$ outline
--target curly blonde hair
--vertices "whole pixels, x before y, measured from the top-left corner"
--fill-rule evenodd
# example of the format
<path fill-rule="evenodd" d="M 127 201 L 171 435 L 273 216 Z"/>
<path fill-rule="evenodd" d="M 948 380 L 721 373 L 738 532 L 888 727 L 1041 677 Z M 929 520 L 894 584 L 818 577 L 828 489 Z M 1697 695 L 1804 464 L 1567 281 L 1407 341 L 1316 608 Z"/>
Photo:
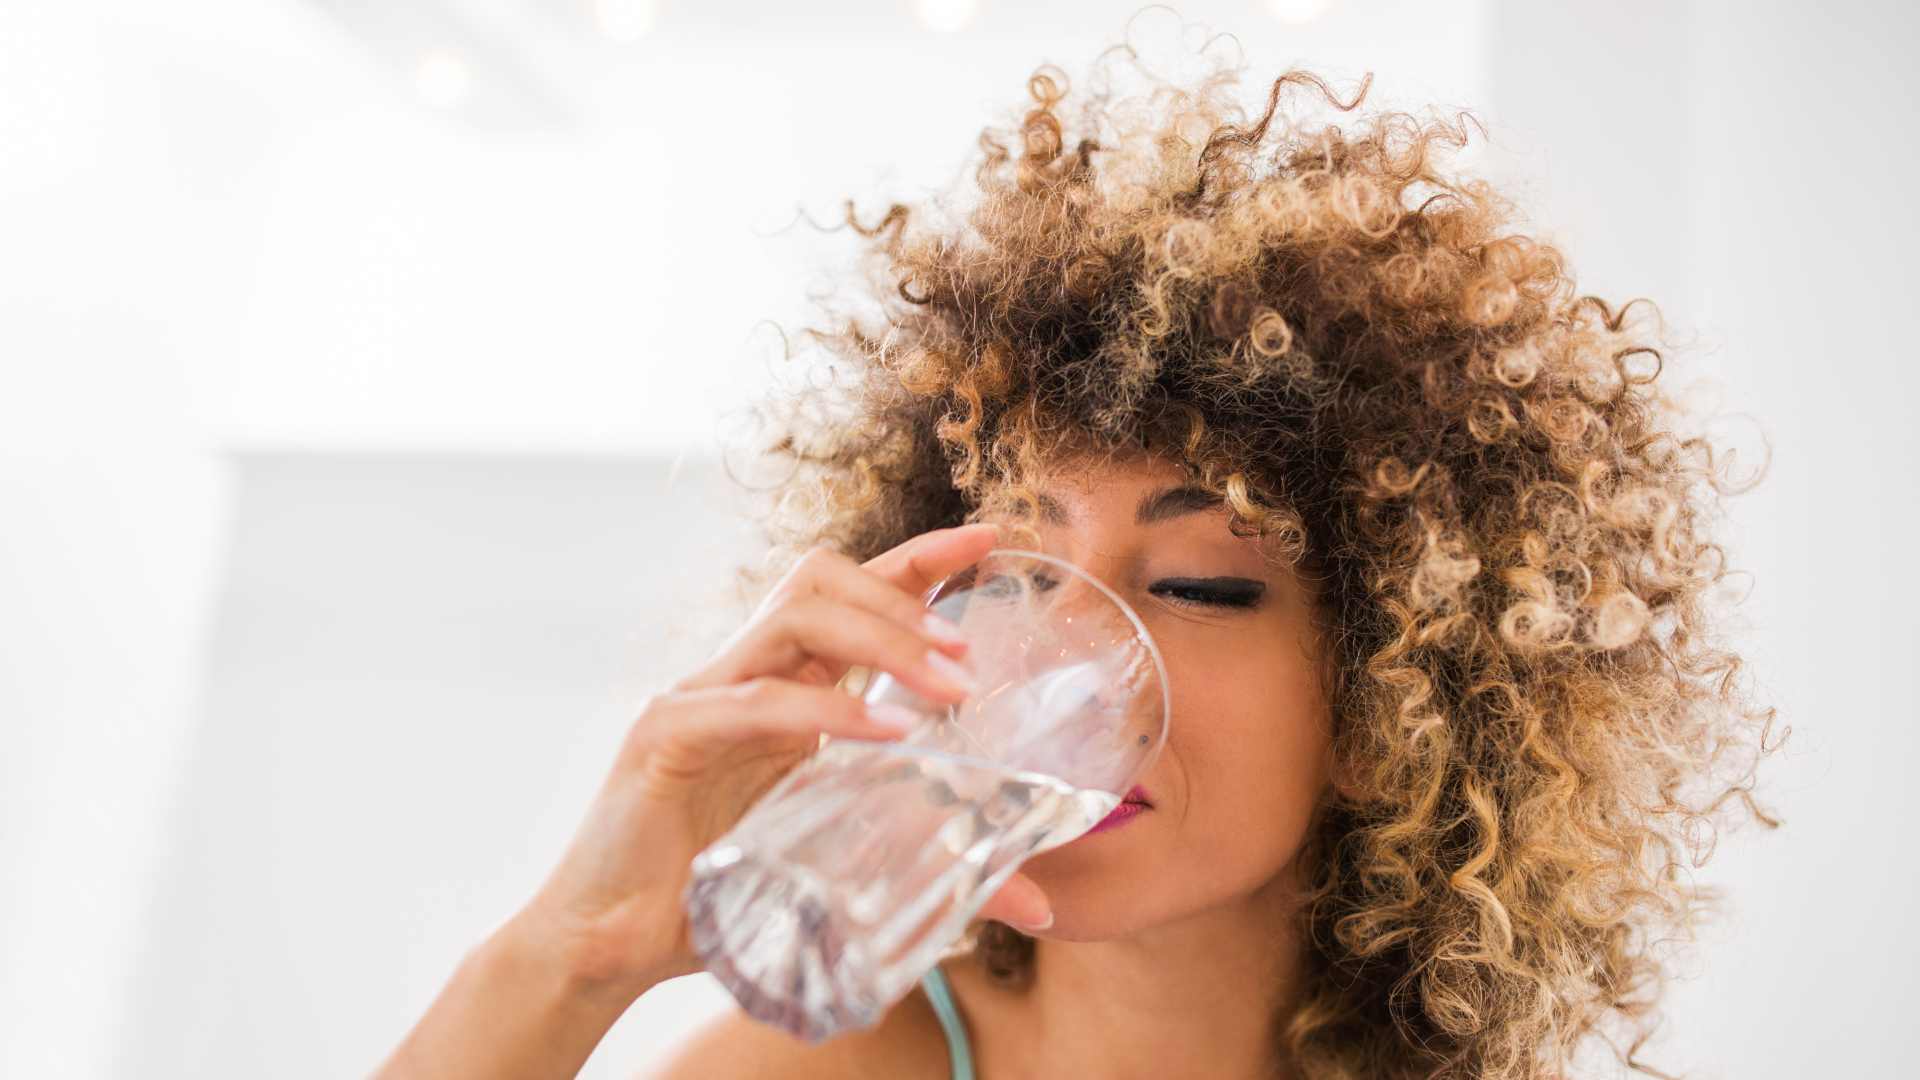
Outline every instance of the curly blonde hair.
<path fill-rule="evenodd" d="M 1516 208 L 1483 181 L 1450 176 L 1440 159 L 1467 144 L 1466 124 L 1385 111 L 1345 129 L 1286 117 L 1302 91 L 1346 113 L 1364 101 L 1372 75 L 1344 102 L 1319 75 L 1292 69 L 1273 80 L 1257 122 L 1227 94 L 1237 69 L 1125 99 L 1092 93 L 1074 113 L 1064 72 L 1042 64 L 1017 128 L 986 127 L 970 199 L 889 205 L 872 225 L 846 204 L 862 257 L 867 313 L 837 313 L 805 334 L 833 357 L 830 381 L 786 402 L 770 452 L 790 466 L 770 528 L 782 557 L 821 543 L 865 559 L 918 532 L 1012 509 L 1032 514 L 1034 481 L 1069 452 L 1157 453 L 1228 504 L 1237 530 L 1269 539 L 1316 589 L 1336 756 L 1353 770 L 1355 797 L 1328 792 L 1301 855 L 1312 887 L 1299 914 L 1309 979 L 1295 1007 L 1275 1021 L 1276 1054 L 1305 1079 L 1564 1076 L 1581 1044 L 1600 1038 L 1638 1072 L 1668 1076 L 1637 1059 L 1668 971 L 1656 947 L 1715 907 L 1720 892 L 1692 882 L 1729 807 L 1779 825 L 1751 796 L 1755 765 L 1772 748 L 1774 710 L 1750 703 L 1739 657 L 1715 640 L 1725 551 L 1708 536 L 1731 456 L 1680 429 L 1687 412 L 1655 385 L 1670 348 L 1621 306 L 1580 294 L 1557 248 L 1513 230 Z M 999 979 L 1026 977 L 1033 940 L 997 922 L 967 941 Z M 1608 1019 L 1639 1021 L 1626 1051 L 1605 1033 Z"/>

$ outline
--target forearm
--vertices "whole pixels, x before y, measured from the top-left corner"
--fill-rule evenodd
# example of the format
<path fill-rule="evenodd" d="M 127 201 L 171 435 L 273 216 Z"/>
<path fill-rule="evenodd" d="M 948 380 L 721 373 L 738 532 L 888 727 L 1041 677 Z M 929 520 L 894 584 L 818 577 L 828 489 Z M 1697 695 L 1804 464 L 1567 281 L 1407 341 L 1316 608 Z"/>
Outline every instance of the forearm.
<path fill-rule="evenodd" d="M 511 922 L 467 954 L 448 983 L 419 1022 L 374 1075 L 377 1080 L 413 1080 L 426 1077 L 501 1078 L 574 1077 L 618 1018 L 652 983 L 613 984 L 582 977 L 562 951 L 535 939 Z"/>

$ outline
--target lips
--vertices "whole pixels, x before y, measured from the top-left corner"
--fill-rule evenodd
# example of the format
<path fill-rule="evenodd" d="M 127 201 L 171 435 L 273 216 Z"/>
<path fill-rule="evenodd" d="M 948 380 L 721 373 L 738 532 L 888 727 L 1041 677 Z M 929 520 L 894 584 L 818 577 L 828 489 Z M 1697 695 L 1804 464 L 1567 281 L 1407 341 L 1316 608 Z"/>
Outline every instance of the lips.
<path fill-rule="evenodd" d="M 1089 835 L 1120 827 L 1131 820 L 1144 814 L 1150 808 L 1147 803 L 1128 800 L 1116 805 L 1107 816 L 1088 830 Z"/>
<path fill-rule="evenodd" d="M 1116 804 L 1108 815 L 1088 829 L 1086 835 L 1096 834 L 1121 826 L 1144 813 L 1152 805 L 1144 788 L 1135 785 L 1123 798 L 1122 803 Z"/>

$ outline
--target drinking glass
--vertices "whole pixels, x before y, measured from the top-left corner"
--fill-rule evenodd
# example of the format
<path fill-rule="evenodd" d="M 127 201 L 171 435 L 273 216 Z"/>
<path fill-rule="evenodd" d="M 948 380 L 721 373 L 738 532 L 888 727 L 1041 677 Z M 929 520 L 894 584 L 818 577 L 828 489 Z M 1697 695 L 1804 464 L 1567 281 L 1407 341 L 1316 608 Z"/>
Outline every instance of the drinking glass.
<path fill-rule="evenodd" d="M 929 591 L 927 606 L 959 627 L 969 646 L 962 658 L 978 692 L 953 706 L 927 700 L 886 673 L 876 673 L 863 691 L 866 700 L 908 706 L 924 720 L 899 740 L 834 739 L 779 780 L 731 829 L 694 858 L 683 898 L 693 945 L 709 970 L 751 1016 L 811 1042 L 876 1023 L 964 932 L 970 919 L 1027 858 L 1073 840 L 1104 818 L 1155 760 L 1166 739 L 1170 701 L 1163 658 L 1139 617 L 1114 590 L 1069 562 L 1037 552 L 998 548 Z"/>

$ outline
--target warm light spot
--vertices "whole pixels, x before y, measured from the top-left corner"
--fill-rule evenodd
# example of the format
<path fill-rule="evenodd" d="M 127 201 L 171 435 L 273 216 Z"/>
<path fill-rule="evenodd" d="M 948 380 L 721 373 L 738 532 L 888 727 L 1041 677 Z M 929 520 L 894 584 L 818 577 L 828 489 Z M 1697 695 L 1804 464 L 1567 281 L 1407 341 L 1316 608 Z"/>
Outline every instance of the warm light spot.
<path fill-rule="evenodd" d="M 657 11 L 656 0 L 594 0 L 592 6 L 596 25 L 607 38 L 623 43 L 636 41 L 653 28 Z"/>
<path fill-rule="evenodd" d="M 914 9 L 919 20 L 930 29 L 941 32 L 953 32 L 963 29 L 972 22 L 978 11 L 978 0 L 915 0 Z"/>
<path fill-rule="evenodd" d="M 1332 0 L 1269 0 L 1268 6 L 1271 13 L 1282 21 L 1295 24 L 1301 24 L 1313 21 L 1326 13 L 1332 5 Z"/>
<path fill-rule="evenodd" d="M 467 99 L 471 86 L 471 77 L 468 66 L 461 57 L 449 51 L 436 49 L 423 55 L 415 74 L 416 89 L 426 103 L 437 108 L 450 109 L 458 106 Z"/>

